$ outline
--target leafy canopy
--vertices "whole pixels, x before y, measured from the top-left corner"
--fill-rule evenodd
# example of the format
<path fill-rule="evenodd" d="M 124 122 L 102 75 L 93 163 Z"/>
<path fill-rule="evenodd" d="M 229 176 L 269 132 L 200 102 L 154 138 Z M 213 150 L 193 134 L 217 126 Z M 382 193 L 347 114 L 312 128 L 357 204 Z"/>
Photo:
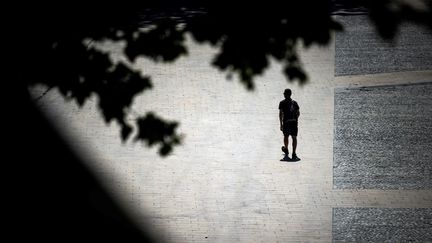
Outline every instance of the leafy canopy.
<path fill-rule="evenodd" d="M 74 100 L 81 106 L 92 95 L 96 95 L 103 119 L 107 122 L 115 121 L 120 125 L 122 141 L 127 141 L 135 130 L 135 141 L 142 141 L 150 146 L 159 145 L 160 155 L 168 155 L 175 145 L 181 144 L 181 136 L 176 133 L 178 123 L 164 120 L 153 113 L 138 117 L 133 124 L 126 120 L 135 96 L 153 87 L 151 76 L 142 76 L 127 63 L 113 62 L 107 55 L 96 48 L 90 43 L 107 40 L 125 42 L 124 54 L 132 64 L 140 56 L 161 63 L 174 61 L 181 56 L 186 55 L 188 50 L 185 44 L 185 34 L 190 34 L 197 43 L 208 43 L 218 48 L 218 52 L 214 57 L 212 64 L 215 68 L 227 73 L 228 78 L 234 75 L 249 89 L 254 89 L 254 77 L 265 72 L 269 65 L 269 60 L 274 59 L 282 64 L 284 74 L 289 82 L 297 80 L 300 84 L 306 83 L 307 77 L 295 48 L 300 43 L 307 47 L 315 44 L 324 45 L 329 43 L 332 33 L 343 29 L 332 16 L 336 0 L 302 0 L 278 1 L 266 0 L 234 5 L 228 1 L 156 1 L 156 3 L 147 1 L 134 5 L 105 4 L 101 6 L 57 3 L 57 5 L 42 6 L 38 4 L 21 10 L 19 18 L 20 25 L 16 27 L 13 34 L 18 58 L 29 63 L 19 75 L 26 85 L 44 84 L 51 88 L 55 87 L 68 99 Z M 397 30 L 398 24 L 403 20 L 417 21 L 432 26 L 431 2 L 427 1 L 422 8 L 403 1 L 379 1 L 365 0 L 352 2 L 367 9 L 378 30 L 384 37 L 391 38 Z"/>

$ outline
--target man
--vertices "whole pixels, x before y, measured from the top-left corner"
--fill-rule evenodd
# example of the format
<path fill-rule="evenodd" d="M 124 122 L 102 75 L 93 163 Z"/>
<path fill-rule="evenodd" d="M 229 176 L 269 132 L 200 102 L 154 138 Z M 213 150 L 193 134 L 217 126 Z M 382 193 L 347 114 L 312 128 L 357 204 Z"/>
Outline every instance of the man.
<path fill-rule="evenodd" d="M 292 138 L 292 156 L 291 160 L 295 160 L 297 161 L 301 159 L 296 155 L 297 140 L 298 126 L 298 120 L 300 113 L 299 106 L 296 101 L 292 100 L 291 97 L 292 91 L 289 89 L 285 89 L 284 94 L 285 99 L 279 103 L 279 112 L 280 128 L 283 133 L 284 137 L 284 146 L 282 146 L 282 150 L 285 154 L 284 160 L 289 160 L 289 152 L 288 147 L 289 141 L 288 139 L 290 135 Z"/>

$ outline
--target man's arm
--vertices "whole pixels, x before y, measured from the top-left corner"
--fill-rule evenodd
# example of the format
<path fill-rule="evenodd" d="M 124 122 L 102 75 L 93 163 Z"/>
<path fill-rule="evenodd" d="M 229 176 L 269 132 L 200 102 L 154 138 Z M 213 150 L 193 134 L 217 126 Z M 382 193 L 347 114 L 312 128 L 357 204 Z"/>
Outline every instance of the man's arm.
<path fill-rule="evenodd" d="M 281 109 L 279 111 L 280 128 L 281 132 L 283 129 L 283 113 Z"/>

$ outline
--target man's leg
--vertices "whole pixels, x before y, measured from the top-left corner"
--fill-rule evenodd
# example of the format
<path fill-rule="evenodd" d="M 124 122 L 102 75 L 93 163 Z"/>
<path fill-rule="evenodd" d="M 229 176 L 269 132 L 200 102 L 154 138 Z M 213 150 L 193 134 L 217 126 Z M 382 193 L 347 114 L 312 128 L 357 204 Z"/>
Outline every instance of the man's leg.
<path fill-rule="evenodd" d="M 297 161 L 301 160 L 300 159 L 296 154 L 297 141 L 297 137 L 296 136 L 292 136 L 293 142 L 292 149 L 293 147 L 292 160 Z"/>
<path fill-rule="evenodd" d="M 297 137 L 296 136 L 292 136 L 293 143 L 292 141 L 293 154 L 296 154 L 297 141 Z"/>
<path fill-rule="evenodd" d="M 284 141 L 284 147 L 283 145 L 282 150 L 285 154 L 285 157 L 288 157 L 289 151 L 288 152 L 289 138 L 289 128 L 287 123 L 285 123 L 284 122 L 283 127 L 282 131 L 283 129 Z"/>
<path fill-rule="evenodd" d="M 282 151 L 286 154 L 287 157 L 288 155 L 288 144 L 289 144 L 288 140 L 288 136 L 285 136 L 284 134 L 284 147 L 282 147 Z"/>

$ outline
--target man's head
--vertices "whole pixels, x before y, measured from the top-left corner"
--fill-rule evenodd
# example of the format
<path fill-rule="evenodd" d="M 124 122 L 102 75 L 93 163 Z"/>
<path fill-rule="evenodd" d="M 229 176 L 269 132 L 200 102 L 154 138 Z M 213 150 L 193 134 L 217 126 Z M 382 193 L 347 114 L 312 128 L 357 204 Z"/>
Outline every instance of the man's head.
<path fill-rule="evenodd" d="M 289 88 L 285 89 L 284 93 L 284 97 L 287 99 L 291 97 L 292 92 L 291 89 L 287 89 Z"/>

